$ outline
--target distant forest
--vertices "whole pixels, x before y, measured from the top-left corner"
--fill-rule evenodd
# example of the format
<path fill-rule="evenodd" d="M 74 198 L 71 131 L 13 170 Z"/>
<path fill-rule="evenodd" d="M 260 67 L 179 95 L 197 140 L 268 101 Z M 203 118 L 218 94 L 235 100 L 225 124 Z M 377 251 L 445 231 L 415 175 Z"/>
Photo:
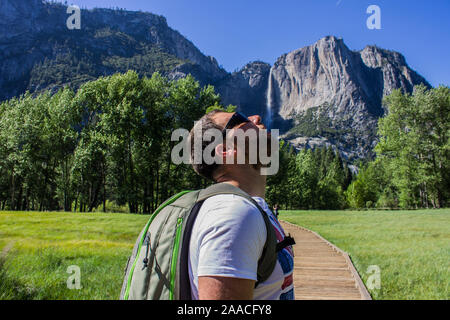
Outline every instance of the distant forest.
<path fill-rule="evenodd" d="M 53 94 L 49 91 L 33 94 L 28 93 L 0 104 L 0 210 L 58 210 L 82 212 L 100 211 L 115 212 L 152 213 L 166 198 L 182 190 L 192 190 L 205 187 L 211 183 L 196 175 L 189 165 L 176 165 L 171 162 L 171 151 L 175 143 L 170 140 L 172 131 L 178 128 L 189 128 L 210 108 L 221 108 L 220 97 L 211 86 L 202 87 L 191 77 L 170 81 L 156 72 L 150 77 L 140 77 L 132 71 L 83 83 L 76 92 L 66 87 Z M 283 209 L 403 208 L 431 207 L 436 208 L 448 206 L 450 197 L 450 89 L 444 86 L 429 90 L 419 85 L 411 96 L 397 90 L 384 100 L 388 110 L 387 115 L 379 120 L 378 143 L 375 149 L 376 159 L 357 162 L 358 174 L 353 174 L 345 160 L 331 147 L 296 151 L 285 142 L 280 142 L 280 171 L 268 179 L 266 198 L 270 206 L 277 204 Z"/>

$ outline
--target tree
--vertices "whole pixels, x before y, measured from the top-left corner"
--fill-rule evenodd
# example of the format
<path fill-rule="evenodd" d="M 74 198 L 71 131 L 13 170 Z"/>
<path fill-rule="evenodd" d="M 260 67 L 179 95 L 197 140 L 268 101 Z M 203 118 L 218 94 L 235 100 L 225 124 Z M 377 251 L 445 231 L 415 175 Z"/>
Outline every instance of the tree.
<path fill-rule="evenodd" d="M 383 179 L 386 173 L 384 171 L 380 162 L 370 162 L 361 167 L 356 179 L 351 183 L 345 193 L 348 205 L 352 208 L 371 208 L 375 206 L 379 198 L 381 193 L 384 189 L 385 183 Z"/>
<path fill-rule="evenodd" d="M 448 191 L 450 186 L 449 173 L 450 99 L 450 89 L 444 86 L 434 89 L 428 90 L 423 86 L 417 86 L 412 95 L 402 94 L 400 90 L 395 91 L 385 99 L 385 103 L 388 107 L 388 115 L 379 120 L 379 132 L 380 140 L 375 149 L 380 160 L 384 162 L 387 169 L 392 176 L 392 184 L 398 191 L 399 205 L 404 208 L 419 207 L 427 207 L 431 205 L 435 208 L 446 206 L 450 195 Z"/>

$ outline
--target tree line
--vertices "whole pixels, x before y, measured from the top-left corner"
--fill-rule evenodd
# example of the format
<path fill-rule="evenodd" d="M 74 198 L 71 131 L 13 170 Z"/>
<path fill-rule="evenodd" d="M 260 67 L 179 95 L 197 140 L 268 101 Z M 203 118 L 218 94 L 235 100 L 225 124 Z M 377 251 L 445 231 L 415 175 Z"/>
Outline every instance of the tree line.
<path fill-rule="evenodd" d="M 325 147 L 310 149 L 303 149 L 297 152 L 287 143 L 281 140 L 280 145 L 280 167 L 279 171 L 276 175 L 268 177 L 267 184 L 266 198 L 269 203 L 276 204 L 281 208 L 286 209 L 342 209 L 347 207 L 345 192 L 353 179 L 353 175 L 347 163 L 341 158 L 340 154 L 331 147 Z"/>
<path fill-rule="evenodd" d="M 199 188 L 207 184 L 186 165 L 175 166 L 171 162 L 171 152 L 174 142 L 170 141 L 172 131 L 176 128 L 191 128 L 194 121 L 199 119 L 209 106 L 218 105 L 220 99 L 212 86 L 201 87 L 191 76 L 175 81 L 171 81 L 155 72 L 151 78 L 141 78 L 134 72 L 130 71 L 125 74 L 118 74 L 85 83 L 75 92 L 66 87 L 53 95 L 47 92 L 34 96 L 29 93 L 2 103 L 0 107 L 0 206 L 2 210 L 41 210 L 92 211 L 99 207 L 106 211 L 109 203 L 117 209 L 131 212 L 150 213 L 164 200 L 179 190 Z"/>
<path fill-rule="evenodd" d="M 167 198 L 182 190 L 192 190 L 204 187 L 211 183 L 197 175 L 188 164 L 174 165 L 171 160 L 171 150 L 176 142 L 171 141 L 171 133 L 178 128 L 191 128 L 194 122 L 211 109 L 220 108 L 220 98 L 212 86 L 201 87 L 191 76 L 171 81 L 155 72 L 151 77 L 140 77 L 133 71 L 86 82 L 76 92 L 67 87 L 51 95 L 50 91 L 34 95 L 28 93 L 0 104 L 0 210 L 59 210 L 85 212 L 100 211 L 151 213 Z M 450 95 L 448 86 L 429 90 L 419 86 L 412 95 L 404 95 L 398 90 L 384 100 L 389 112 L 379 123 L 379 142 L 375 149 L 377 156 L 374 160 L 358 163 L 359 174 L 355 175 L 339 153 L 330 147 L 296 151 L 286 142 L 280 141 L 280 170 L 276 175 L 268 177 L 266 201 L 271 205 L 277 204 L 284 209 L 332 209 L 378 207 L 441 207 L 449 205 L 449 117 Z M 228 106 L 227 111 L 232 111 L 236 107 Z"/>

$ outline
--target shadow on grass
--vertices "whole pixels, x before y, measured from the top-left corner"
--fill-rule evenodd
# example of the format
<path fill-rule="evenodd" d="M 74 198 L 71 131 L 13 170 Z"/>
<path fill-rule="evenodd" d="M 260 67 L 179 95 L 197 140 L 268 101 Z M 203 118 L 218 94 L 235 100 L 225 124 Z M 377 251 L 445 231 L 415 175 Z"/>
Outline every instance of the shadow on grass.
<path fill-rule="evenodd" d="M 48 298 L 44 292 L 23 282 L 22 280 L 14 277 L 8 273 L 8 259 L 10 259 L 12 254 L 11 248 L 6 247 L 0 254 L 0 300 L 25 300 L 44 299 Z"/>

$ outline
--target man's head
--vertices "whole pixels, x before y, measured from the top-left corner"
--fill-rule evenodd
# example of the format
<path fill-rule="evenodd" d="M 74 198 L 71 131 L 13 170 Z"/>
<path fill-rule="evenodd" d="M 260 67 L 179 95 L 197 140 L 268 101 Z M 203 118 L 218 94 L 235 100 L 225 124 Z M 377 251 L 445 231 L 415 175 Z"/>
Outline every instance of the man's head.
<path fill-rule="evenodd" d="M 195 171 L 200 175 L 211 180 L 216 181 L 218 176 L 238 168 L 248 170 L 257 170 L 261 168 L 258 154 L 259 138 L 259 129 L 265 129 L 264 123 L 262 125 L 260 116 L 255 115 L 248 118 L 238 113 L 231 113 L 220 110 L 213 110 L 196 122 L 189 135 L 191 152 L 191 163 Z M 213 138 L 209 139 L 208 132 L 212 129 L 217 131 L 222 138 L 218 141 Z M 217 161 L 208 164 L 203 157 L 205 152 Z M 199 138 L 200 135 L 202 139 L 201 150 L 196 150 L 195 139 Z M 239 145 L 238 137 L 243 137 L 243 146 Z M 194 161 L 195 153 L 201 161 Z M 270 141 L 268 147 L 270 156 Z M 244 159 L 244 161 L 239 162 L 239 159 Z M 232 162 L 230 165 L 230 158 Z"/>

